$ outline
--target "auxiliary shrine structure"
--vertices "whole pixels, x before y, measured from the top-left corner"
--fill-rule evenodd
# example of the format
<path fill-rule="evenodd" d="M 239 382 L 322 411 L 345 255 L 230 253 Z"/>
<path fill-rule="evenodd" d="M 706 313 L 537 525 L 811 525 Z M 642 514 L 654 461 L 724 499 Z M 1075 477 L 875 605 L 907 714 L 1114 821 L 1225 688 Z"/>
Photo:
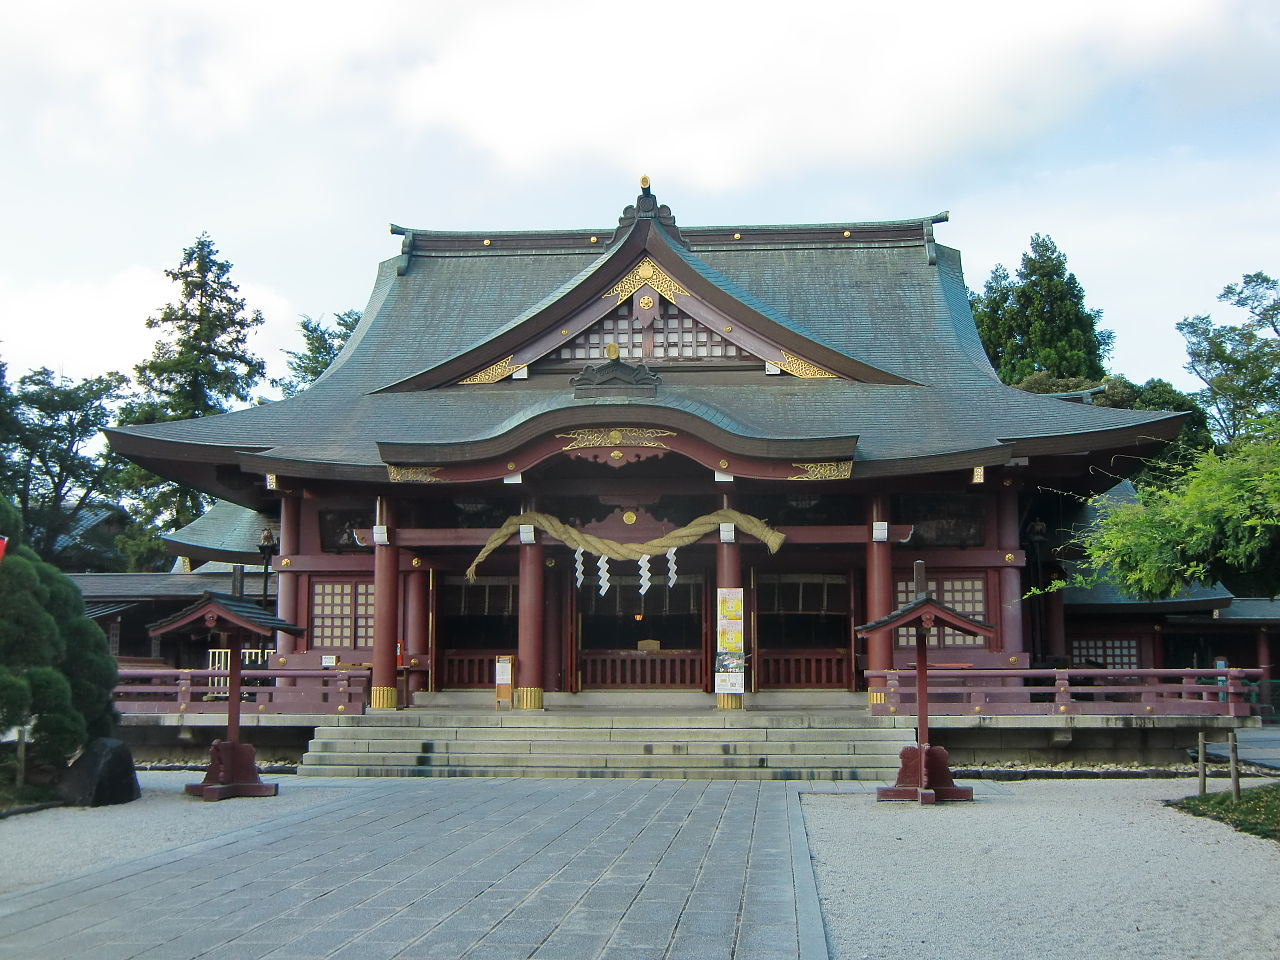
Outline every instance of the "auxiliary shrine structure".
<path fill-rule="evenodd" d="M 735 708 L 757 691 L 863 690 L 864 674 L 914 662 L 914 637 L 883 630 L 859 639 L 853 626 L 877 621 L 912 599 L 912 563 L 925 560 L 933 593 L 946 606 L 993 627 L 990 636 L 938 631 L 937 663 L 1023 669 L 1069 656 L 1060 598 L 1021 599 L 1045 562 L 1034 547 L 1075 508 L 1064 494 L 1093 494 L 1112 485 L 1180 429 L 1181 415 L 1105 408 L 1013 390 L 994 376 L 971 316 L 958 252 L 934 241 L 944 215 L 877 223 L 682 228 L 644 182 L 611 230 L 444 232 L 396 227 L 401 253 L 382 263 L 363 320 L 327 373 L 294 398 L 218 416 L 108 431 L 112 448 L 158 474 L 188 483 L 226 502 L 176 537 L 186 555 L 228 558 L 247 549 L 224 535 L 252 510 L 279 523 L 277 615 L 305 632 L 276 638 L 280 663 L 305 656 L 372 665 L 372 708 L 429 702 L 441 692 L 493 687 L 500 658 L 514 657 L 514 706 L 529 709 L 586 691 L 702 691 L 709 704 Z M 726 647 L 721 599 L 740 597 L 737 633 Z"/>

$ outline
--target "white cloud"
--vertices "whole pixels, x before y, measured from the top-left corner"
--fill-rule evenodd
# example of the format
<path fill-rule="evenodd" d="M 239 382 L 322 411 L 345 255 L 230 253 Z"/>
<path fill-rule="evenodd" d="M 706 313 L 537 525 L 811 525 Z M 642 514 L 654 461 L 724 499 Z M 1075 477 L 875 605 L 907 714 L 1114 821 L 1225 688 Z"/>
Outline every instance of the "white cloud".
<path fill-rule="evenodd" d="M 0 276 L 0 360 L 5 361 L 11 379 L 43 365 L 62 375 L 78 379 L 113 370 L 128 373 L 149 354 L 155 336 L 144 324 L 170 296 L 170 284 L 161 272 L 135 266 L 98 281 L 70 278 L 50 283 L 21 283 L 12 276 Z"/>
<path fill-rule="evenodd" d="M 0 361 L 6 364 L 9 379 L 14 380 L 31 369 L 44 366 L 76 380 L 113 370 L 132 375 L 133 367 L 149 356 L 160 332 L 147 328 L 144 322 L 175 296 L 176 289 L 160 270 L 134 266 L 101 280 L 66 280 L 43 284 L 20 284 L 12 278 L 0 277 Z M 268 321 L 250 335 L 250 347 L 268 362 L 268 376 L 279 377 L 285 373 L 283 349 L 299 349 L 294 307 L 287 297 L 266 285 L 243 283 L 240 293 L 249 310 L 261 309 Z"/>
<path fill-rule="evenodd" d="M 172 137 L 217 151 L 254 151 L 253 130 L 343 115 L 407 136 L 455 134 L 479 149 L 502 175 L 542 176 L 566 165 L 604 163 L 631 176 L 641 167 L 704 187 L 735 186 L 766 175 L 835 165 L 871 174 L 926 167 L 946 157 L 1008 152 L 1106 97 L 1113 86 L 1157 71 L 1186 106 L 1196 91 L 1274 87 L 1266 49 L 1276 41 L 1276 18 L 1260 3 L 1177 0 L 1120 3 L 1092 0 L 1053 6 L 1001 0 L 974 5 L 929 0 L 908 5 L 837 2 L 652 2 L 642 7 L 572 0 L 535 3 L 494 0 L 472 7 L 437 4 L 239 3 L 200 8 L 161 3 L 10 6 L 0 13 L 0 77 L 8 77 L 5 106 L 35 130 L 44 150 L 118 163 L 135 161 L 152 138 Z"/>

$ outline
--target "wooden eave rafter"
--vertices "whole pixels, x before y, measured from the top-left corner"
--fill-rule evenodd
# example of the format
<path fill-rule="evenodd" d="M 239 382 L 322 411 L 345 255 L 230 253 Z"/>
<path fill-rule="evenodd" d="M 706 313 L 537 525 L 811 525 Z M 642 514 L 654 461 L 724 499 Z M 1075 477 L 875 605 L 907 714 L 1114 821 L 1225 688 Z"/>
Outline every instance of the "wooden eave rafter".
<path fill-rule="evenodd" d="M 606 294 L 648 258 L 680 289 L 670 297 L 682 310 L 740 348 L 784 369 L 804 370 L 806 376 L 831 376 L 874 383 L 911 384 L 915 382 L 849 357 L 799 333 L 752 308 L 696 271 L 673 247 L 660 223 L 641 217 L 599 263 L 569 291 L 521 323 L 430 369 L 382 388 L 376 392 L 410 392 L 472 381 L 482 383 L 500 380 L 562 346 L 608 315 L 618 304 Z"/>

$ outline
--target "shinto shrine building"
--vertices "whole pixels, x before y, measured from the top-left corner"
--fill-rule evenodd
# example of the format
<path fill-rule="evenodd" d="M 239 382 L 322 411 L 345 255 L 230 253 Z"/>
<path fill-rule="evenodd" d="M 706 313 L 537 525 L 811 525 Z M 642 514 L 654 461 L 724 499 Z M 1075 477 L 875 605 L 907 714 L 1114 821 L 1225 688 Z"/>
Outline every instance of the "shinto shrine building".
<path fill-rule="evenodd" d="M 969 308 L 959 253 L 934 240 L 945 214 L 892 222 L 683 228 L 645 182 L 614 228 L 532 232 L 444 232 L 391 227 L 402 239 L 399 254 L 381 264 L 363 320 L 330 370 L 297 397 L 219 416 L 111 430 L 112 448 L 153 471 L 279 521 L 278 615 L 306 632 L 277 638 L 280 658 L 319 654 L 373 666 L 372 706 L 388 708 L 409 697 L 423 704 L 440 692 L 493 685 L 496 657 L 515 655 L 515 706 L 534 709 L 584 691 L 685 689 L 731 709 L 744 695 L 716 690 L 716 675 L 736 672 L 743 692 L 863 689 L 863 673 L 913 660 L 912 638 L 883 633 L 856 640 L 852 626 L 883 618 L 911 597 L 911 564 L 922 559 L 940 601 L 995 628 L 991 638 L 942 632 L 939 662 L 1026 668 L 1071 654 L 1060 599 L 1025 601 L 1030 525 L 1056 522 L 1063 493 L 1092 494 L 1113 483 L 1180 429 L 1178 414 L 1112 409 L 1022 392 L 1000 383 L 985 356 Z M 742 654 L 717 650 L 717 590 L 741 587 Z M 217 557 L 223 510 L 183 533 L 193 550 Z"/>

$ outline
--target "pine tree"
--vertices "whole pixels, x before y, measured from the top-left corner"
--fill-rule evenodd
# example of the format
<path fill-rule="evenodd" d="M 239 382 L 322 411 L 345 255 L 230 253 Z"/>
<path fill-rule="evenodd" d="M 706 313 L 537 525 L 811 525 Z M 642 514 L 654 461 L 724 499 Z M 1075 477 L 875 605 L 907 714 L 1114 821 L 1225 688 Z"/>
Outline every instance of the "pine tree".
<path fill-rule="evenodd" d="M 188 419 L 226 412 L 233 404 L 248 402 L 266 367 L 248 348 L 248 333 L 264 321 L 259 310 L 248 314 L 237 285 L 230 280 L 231 263 L 218 259 L 218 251 L 207 234 L 201 234 L 192 246 L 185 249 L 179 266 L 164 273 L 180 287 L 179 299 L 146 321 L 147 327 L 162 332 L 150 358 L 134 369 L 141 394 L 124 408 L 121 423 L 135 425 Z M 158 541 L 158 529 L 177 529 L 197 519 L 211 503 L 211 499 L 192 488 L 161 479 L 136 466 L 128 468 L 124 481 L 136 509 L 147 523 L 119 541 L 133 569 L 156 568 L 165 555 Z"/>
<path fill-rule="evenodd" d="M 1067 259 L 1050 237 L 1037 234 L 1031 238 L 1029 251 L 1024 253 L 1014 281 L 1002 265 L 996 266 L 981 295 L 970 294 L 970 302 L 984 347 L 1001 381 L 1014 385 L 1041 371 L 1058 379 L 1081 378 L 1098 382 L 1106 373 L 1103 363 L 1110 351 L 1114 334 L 1097 328 L 1102 312 L 1086 308 L 1083 289 L 1074 274 L 1067 270 Z"/>
<path fill-rule="evenodd" d="M 305 349 L 301 351 L 286 351 L 288 368 L 292 376 L 272 381 L 273 385 L 279 387 L 286 397 L 293 396 L 315 380 L 328 369 L 362 319 L 361 311 L 353 309 L 334 315 L 334 327 L 328 327 L 323 318 L 315 319 L 303 314 L 299 323 Z"/>
<path fill-rule="evenodd" d="M 84 615 L 83 599 L 72 581 L 23 543 L 22 520 L 15 505 L 0 498 L 0 533 L 10 541 L 0 565 L 0 673 L 0 721 L 9 725 L 33 723 L 33 758 L 39 763 L 58 767 L 88 737 L 110 735 L 116 720 L 111 695 L 117 680 L 116 668 L 101 627 Z"/>

